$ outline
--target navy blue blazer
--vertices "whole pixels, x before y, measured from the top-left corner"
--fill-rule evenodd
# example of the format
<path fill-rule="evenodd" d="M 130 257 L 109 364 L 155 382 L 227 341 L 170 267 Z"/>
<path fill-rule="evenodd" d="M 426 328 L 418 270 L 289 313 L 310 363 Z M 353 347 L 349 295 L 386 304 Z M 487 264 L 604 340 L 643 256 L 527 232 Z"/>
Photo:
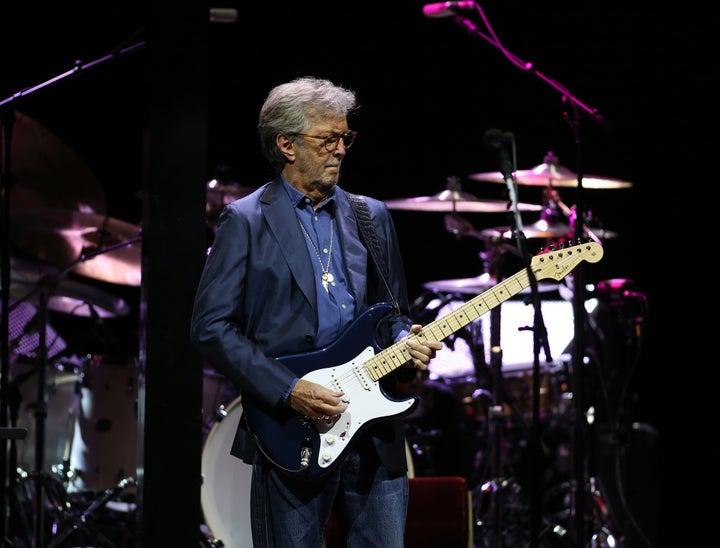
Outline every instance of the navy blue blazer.
<path fill-rule="evenodd" d="M 317 331 L 316 288 L 310 256 L 292 204 L 281 179 L 277 177 L 250 194 L 227 205 L 221 213 L 212 246 L 209 251 L 196 294 L 190 330 L 191 342 L 204 358 L 240 390 L 241 400 L 252 398 L 254 404 L 269 408 L 283 404 L 283 395 L 294 377 L 293 373 L 275 357 L 317 350 L 314 344 Z M 361 239 L 359 229 L 349 200 L 340 187 L 335 188 L 335 214 L 342 251 L 351 289 L 356 298 L 356 317 L 374 303 L 392 301 Z M 392 344 L 410 328 L 409 307 L 403 265 L 392 218 L 385 202 L 365 197 L 390 276 L 390 284 L 401 314 L 391 316 L 383 323 L 387 338 L 383 345 Z M 402 473 L 407 470 L 403 426 L 400 418 L 375 424 L 363 435 L 372 437 L 382 462 L 392 472 Z M 256 462 L 256 446 L 240 422 L 231 453 L 249 463 Z M 403 382 L 415 377 L 412 369 L 400 368 L 397 372 Z"/>

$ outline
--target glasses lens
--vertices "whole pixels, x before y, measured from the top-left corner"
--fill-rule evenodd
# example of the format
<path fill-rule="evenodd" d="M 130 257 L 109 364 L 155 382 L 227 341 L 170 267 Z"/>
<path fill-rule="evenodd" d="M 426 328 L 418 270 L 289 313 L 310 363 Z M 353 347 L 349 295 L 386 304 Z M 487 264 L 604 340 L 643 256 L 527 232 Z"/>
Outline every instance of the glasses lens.
<path fill-rule="evenodd" d="M 351 131 L 346 133 L 341 136 L 343 140 L 344 147 L 346 148 L 350 148 L 354 142 L 356 134 L 355 133 Z"/>
<path fill-rule="evenodd" d="M 325 147 L 327 151 L 332 152 L 337 149 L 340 139 L 342 139 L 345 148 L 350 148 L 355 140 L 355 132 L 349 132 L 342 134 L 332 134 L 324 138 L 323 146 Z"/>

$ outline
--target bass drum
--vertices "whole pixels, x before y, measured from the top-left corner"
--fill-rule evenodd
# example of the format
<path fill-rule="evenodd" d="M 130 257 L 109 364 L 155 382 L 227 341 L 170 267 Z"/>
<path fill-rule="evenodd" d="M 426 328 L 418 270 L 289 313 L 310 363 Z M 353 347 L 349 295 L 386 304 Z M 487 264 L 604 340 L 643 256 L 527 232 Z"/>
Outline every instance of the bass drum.
<path fill-rule="evenodd" d="M 229 453 L 242 413 L 241 397 L 239 396 L 225 408 L 227 414 L 213 426 L 208 434 L 201 457 L 202 484 L 201 489 L 201 504 L 206 524 L 215 541 L 220 541 L 225 548 L 252 548 L 252 541 L 250 511 L 250 496 L 252 467 Z"/>

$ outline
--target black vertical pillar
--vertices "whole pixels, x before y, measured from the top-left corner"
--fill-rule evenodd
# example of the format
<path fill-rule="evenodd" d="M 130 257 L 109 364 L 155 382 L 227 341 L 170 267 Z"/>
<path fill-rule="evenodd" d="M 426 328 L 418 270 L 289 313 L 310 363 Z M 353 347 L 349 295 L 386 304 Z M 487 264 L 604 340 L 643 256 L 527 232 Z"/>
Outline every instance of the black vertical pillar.
<path fill-rule="evenodd" d="M 139 397 L 137 547 L 198 546 L 200 534 L 202 363 L 189 345 L 188 332 L 194 294 L 206 247 L 205 214 L 205 185 L 207 178 L 207 89 L 206 56 L 209 19 L 208 5 L 201 2 L 174 2 L 167 0 L 151 0 L 147 29 L 147 125 L 145 135 L 144 195 L 140 348 L 141 379 Z"/>

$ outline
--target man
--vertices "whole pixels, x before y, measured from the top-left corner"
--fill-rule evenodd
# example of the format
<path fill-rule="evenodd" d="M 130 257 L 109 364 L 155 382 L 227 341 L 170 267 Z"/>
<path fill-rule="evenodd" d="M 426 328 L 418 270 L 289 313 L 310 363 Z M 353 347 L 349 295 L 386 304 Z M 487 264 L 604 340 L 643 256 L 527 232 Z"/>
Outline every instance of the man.
<path fill-rule="evenodd" d="M 348 116 L 356 107 L 355 93 L 321 78 L 305 77 L 272 88 L 261 109 L 258 126 L 263 152 L 277 174 L 274 179 L 249 195 L 230 203 L 221 213 L 213 243 L 198 287 L 191 326 L 191 340 L 202 356 L 240 389 L 244 410 L 231 453 L 253 466 L 250 511 L 254 546 L 322 546 L 325 527 L 333 508 L 351 546 L 402 547 L 408 498 L 407 463 L 402 420 L 406 404 L 387 404 L 394 385 L 414 379 L 416 369 L 425 370 L 442 343 L 424 338 L 420 325 L 411 322 L 404 272 L 394 226 L 385 203 L 363 196 L 372 226 L 360 227 L 351 197 L 337 186 L 343 159 L 357 136 L 348 126 Z M 328 357 L 347 356 L 349 360 L 366 349 L 364 344 L 353 350 L 353 333 L 373 318 L 376 304 L 388 302 L 368 338 L 382 342 L 377 348 L 392 350 L 391 358 L 400 364 L 367 368 L 328 362 Z M 376 264 L 366 244 L 375 232 L 380 264 Z M 373 413 L 389 406 L 394 411 Z M 369 357 L 365 354 L 356 361 L 361 364 Z M 372 377 L 383 369 L 380 381 Z M 373 392 L 378 398 L 365 401 Z"/>

